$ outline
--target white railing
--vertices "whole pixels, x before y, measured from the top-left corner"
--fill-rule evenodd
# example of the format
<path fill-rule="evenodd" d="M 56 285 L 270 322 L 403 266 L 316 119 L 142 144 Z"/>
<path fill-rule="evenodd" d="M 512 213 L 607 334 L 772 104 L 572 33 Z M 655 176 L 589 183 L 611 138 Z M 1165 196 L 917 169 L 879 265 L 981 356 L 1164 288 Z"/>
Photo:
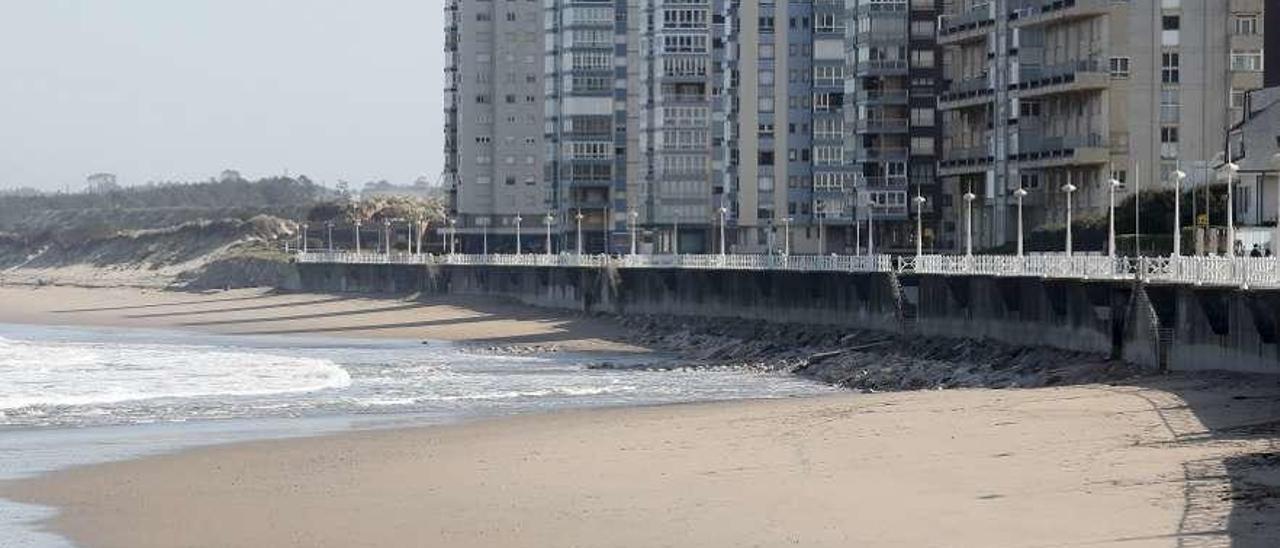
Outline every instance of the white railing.
<path fill-rule="evenodd" d="M 396 253 L 307 252 L 297 254 L 298 262 L 305 263 L 551 267 L 621 268 L 628 269 L 663 268 L 765 271 L 834 272 L 874 272 L 960 276 L 1035 277 L 1058 279 L 1139 280 L 1146 282 L 1235 287 L 1280 288 L 1280 258 L 1226 257 L 1163 257 L 1117 258 L 1093 255 L 1029 255 L 1023 256 L 983 255 L 861 256 L 839 255 L 625 255 L 621 256 L 565 254 L 479 255 L 443 255 Z"/>

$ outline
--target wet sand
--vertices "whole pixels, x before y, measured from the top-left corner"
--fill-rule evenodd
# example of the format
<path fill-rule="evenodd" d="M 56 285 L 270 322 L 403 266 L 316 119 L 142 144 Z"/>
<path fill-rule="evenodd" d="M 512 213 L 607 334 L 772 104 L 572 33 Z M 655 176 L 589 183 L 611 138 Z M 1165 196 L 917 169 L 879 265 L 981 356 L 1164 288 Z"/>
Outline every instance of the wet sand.
<path fill-rule="evenodd" d="M 959 390 L 581 411 L 393 431 L 354 432 L 316 438 L 243 443 L 71 470 L 0 486 L 0 496 L 61 508 L 51 527 L 87 547 L 258 546 L 677 546 L 724 547 L 755 546 L 1273 546 L 1280 533 L 1280 421 L 1280 385 L 1275 377 L 1171 377 L 1131 385 L 999 391 Z M 0 321 L 207 329 L 227 333 L 304 333 L 325 336 L 428 338 L 498 344 L 558 344 L 610 349 L 617 327 L 604 322 L 479 302 L 430 303 L 309 295 L 143 293 L 137 290 L 106 290 L 0 288 Z"/>

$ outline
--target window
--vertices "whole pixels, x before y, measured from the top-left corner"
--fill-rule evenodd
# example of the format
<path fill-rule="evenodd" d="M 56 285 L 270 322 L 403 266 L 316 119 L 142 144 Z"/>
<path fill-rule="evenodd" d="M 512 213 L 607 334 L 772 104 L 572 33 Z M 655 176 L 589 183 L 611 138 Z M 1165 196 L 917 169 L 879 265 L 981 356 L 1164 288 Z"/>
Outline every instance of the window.
<path fill-rule="evenodd" d="M 1041 116 L 1042 107 L 1042 103 L 1038 101 L 1026 100 L 1019 100 L 1018 106 L 1019 110 L 1019 117 L 1037 117 Z"/>
<path fill-rule="evenodd" d="M 1176 89 L 1166 89 L 1161 91 L 1160 118 L 1161 123 L 1176 123 L 1180 121 L 1180 92 Z"/>
<path fill-rule="evenodd" d="M 911 63 L 913 67 L 922 68 L 929 68 L 934 66 L 934 50 L 911 50 Z"/>
<path fill-rule="evenodd" d="M 1233 50 L 1231 53 L 1231 69 L 1237 71 L 1250 71 L 1257 72 L 1263 70 L 1263 56 L 1262 51 L 1256 50 Z"/>
<path fill-rule="evenodd" d="M 1235 109 L 1241 109 L 1245 108 L 1246 97 L 1246 93 L 1244 90 L 1236 89 L 1230 89 L 1230 100 L 1229 107 Z"/>
<path fill-rule="evenodd" d="M 1128 57 L 1111 57 L 1109 66 L 1111 78 L 1128 78 L 1130 75 L 1130 65 L 1131 59 Z"/>
<path fill-rule="evenodd" d="M 913 127 L 933 127 L 935 124 L 935 113 L 933 108 L 912 108 L 910 114 L 910 122 Z"/>
<path fill-rule="evenodd" d="M 1249 15 L 1236 15 L 1234 18 L 1234 30 L 1236 35 L 1255 35 L 1259 34 L 1259 19 L 1257 15 L 1251 14 Z"/>
<path fill-rule="evenodd" d="M 911 149 L 911 153 L 914 154 L 930 155 L 934 154 L 934 146 L 935 140 L 931 137 L 912 137 L 910 141 Z"/>
<path fill-rule="evenodd" d="M 928 39 L 932 39 L 935 34 L 935 23 L 931 20 L 915 20 L 911 22 L 911 34 L 913 38 Z"/>
<path fill-rule="evenodd" d="M 1178 83 L 1180 80 L 1180 57 L 1178 52 L 1164 52 L 1161 57 L 1162 61 L 1162 69 L 1161 74 L 1163 83 Z M 1234 64 L 1234 54 L 1233 52 L 1233 66 Z"/>
<path fill-rule="evenodd" d="M 1161 143 L 1168 144 L 1178 143 L 1179 139 L 1178 126 L 1163 126 L 1161 129 Z"/>
<path fill-rule="evenodd" d="M 1176 15 L 1167 15 L 1162 17 L 1162 30 L 1169 31 L 1180 30 L 1180 17 Z"/>

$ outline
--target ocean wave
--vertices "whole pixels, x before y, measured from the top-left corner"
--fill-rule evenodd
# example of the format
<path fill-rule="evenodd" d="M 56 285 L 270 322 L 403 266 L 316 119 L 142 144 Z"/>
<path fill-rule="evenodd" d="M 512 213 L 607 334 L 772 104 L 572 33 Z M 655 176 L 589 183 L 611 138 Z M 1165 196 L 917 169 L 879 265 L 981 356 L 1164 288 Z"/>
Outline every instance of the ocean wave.
<path fill-rule="evenodd" d="M 329 360 L 268 354 L 197 346 L 148 344 L 29 342 L 0 338 L 0 411 L 47 407 L 103 405 L 142 400 L 199 398 L 219 396 L 240 397 L 301 393 L 351 386 L 351 377 L 345 369 Z"/>

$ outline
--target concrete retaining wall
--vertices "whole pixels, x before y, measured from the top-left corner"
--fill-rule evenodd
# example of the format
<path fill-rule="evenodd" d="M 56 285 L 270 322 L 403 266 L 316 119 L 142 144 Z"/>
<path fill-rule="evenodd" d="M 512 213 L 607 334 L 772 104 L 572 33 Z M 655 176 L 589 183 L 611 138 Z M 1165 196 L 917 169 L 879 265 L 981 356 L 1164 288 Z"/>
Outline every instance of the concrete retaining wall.
<path fill-rule="evenodd" d="M 760 319 L 769 321 L 849 326 L 853 328 L 997 341 L 1022 346 L 1042 346 L 1107 355 L 1156 369 L 1189 370 L 1225 370 L 1280 373 L 1280 292 L 1214 290 L 1190 287 L 1144 286 L 1132 282 L 1072 281 L 1042 279 L 853 273 L 660 269 L 637 269 L 299 264 L 302 288 L 309 291 L 489 295 L 509 298 L 534 306 L 592 312 Z M 1161 329 L 1172 330 L 1167 341 L 1161 338 Z"/>

